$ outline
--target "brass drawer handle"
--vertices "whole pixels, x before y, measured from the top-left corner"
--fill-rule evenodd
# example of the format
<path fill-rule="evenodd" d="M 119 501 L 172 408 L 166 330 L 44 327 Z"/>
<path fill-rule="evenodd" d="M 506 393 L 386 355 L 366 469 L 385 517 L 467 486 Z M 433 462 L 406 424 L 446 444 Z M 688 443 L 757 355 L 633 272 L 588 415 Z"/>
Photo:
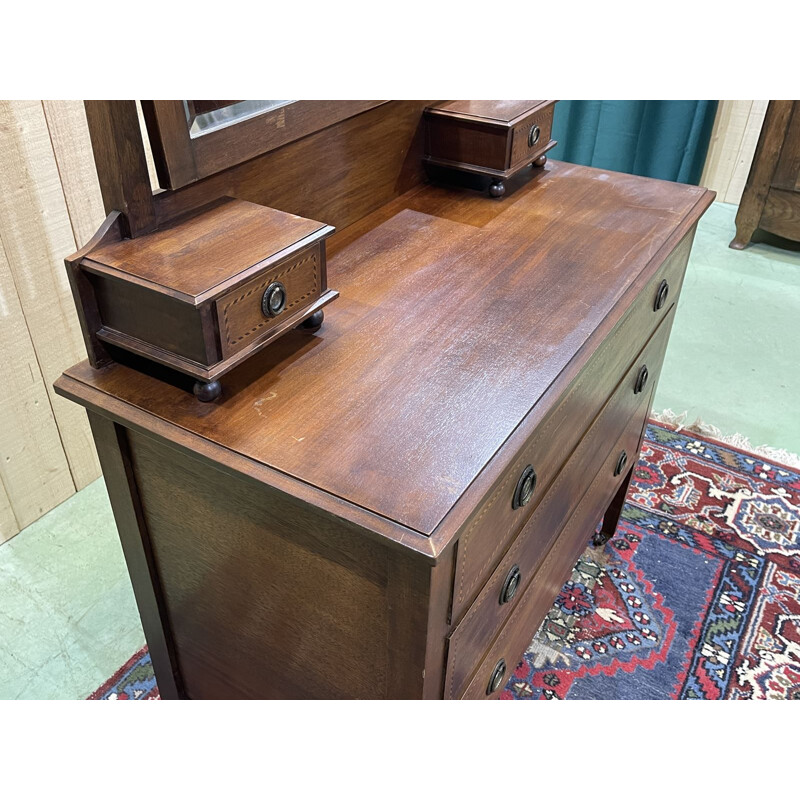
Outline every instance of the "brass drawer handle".
<path fill-rule="evenodd" d="M 268 286 L 263 295 L 261 303 L 262 314 L 267 317 L 275 317 L 283 311 L 286 306 L 287 295 L 285 286 L 279 281 L 274 281 Z"/>
<path fill-rule="evenodd" d="M 625 450 L 620 453 L 614 472 L 614 476 L 619 476 L 624 469 L 627 463 L 627 454 Z"/>
<path fill-rule="evenodd" d="M 657 291 L 657 293 L 654 305 L 654 311 L 660 310 L 664 305 L 669 293 L 669 285 L 666 280 L 662 280 Z"/>
<path fill-rule="evenodd" d="M 499 599 L 500 605 L 507 603 L 514 597 L 520 584 L 521 578 L 521 572 L 518 565 L 514 565 L 509 572 L 504 582 Z"/>
<path fill-rule="evenodd" d="M 638 394 L 642 392 L 646 385 L 648 380 L 649 373 L 646 365 L 643 365 L 640 369 L 637 376 L 634 389 L 634 394 Z"/>
<path fill-rule="evenodd" d="M 533 124 L 530 129 L 528 137 L 528 144 L 529 148 L 534 147 L 540 139 L 541 131 L 537 124 Z"/>
<path fill-rule="evenodd" d="M 528 503 L 535 489 L 537 478 L 534 468 L 529 464 L 524 469 L 517 483 L 512 500 L 512 509 L 516 509 L 525 505 Z"/>
<path fill-rule="evenodd" d="M 495 667 L 486 690 L 486 696 L 491 695 L 503 685 L 503 681 L 506 671 L 506 662 L 502 657 Z"/>

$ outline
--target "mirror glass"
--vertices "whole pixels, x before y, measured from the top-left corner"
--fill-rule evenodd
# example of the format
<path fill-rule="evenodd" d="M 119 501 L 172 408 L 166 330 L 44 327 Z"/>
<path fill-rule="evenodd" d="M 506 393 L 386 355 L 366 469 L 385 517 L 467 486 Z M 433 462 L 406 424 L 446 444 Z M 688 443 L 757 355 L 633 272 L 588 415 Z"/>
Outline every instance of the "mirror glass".
<path fill-rule="evenodd" d="M 293 100 L 228 100 L 224 101 L 208 100 L 186 100 L 184 102 L 191 138 L 196 138 L 228 126 L 276 109 L 294 102 Z"/>

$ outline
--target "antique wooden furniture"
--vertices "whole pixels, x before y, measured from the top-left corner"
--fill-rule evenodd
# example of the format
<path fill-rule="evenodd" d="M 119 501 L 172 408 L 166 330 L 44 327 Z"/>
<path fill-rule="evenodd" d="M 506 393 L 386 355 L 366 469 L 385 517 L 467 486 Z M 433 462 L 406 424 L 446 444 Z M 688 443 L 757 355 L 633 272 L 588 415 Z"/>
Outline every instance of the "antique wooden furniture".
<path fill-rule="evenodd" d="M 83 251 L 81 258 L 67 261 L 74 285 L 81 285 L 82 318 L 92 323 L 88 335 L 106 345 L 114 345 L 195 378 L 194 393 L 204 402 L 216 398 L 221 390 L 220 377 L 286 331 L 299 325 L 317 331 L 323 322 L 322 307 L 338 295 L 327 287 L 324 239 L 334 231 L 331 226 L 244 201 L 224 197 L 219 201 L 138 238 L 121 238 L 112 227 L 97 245 Z M 95 362 L 102 360 L 101 353 L 93 353 Z"/>
<path fill-rule="evenodd" d="M 298 194 L 285 204 L 298 214 L 332 220 L 339 229 L 328 241 L 329 277 L 342 292 L 318 334 L 291 331 L 229 372 L 218 401 L 202 405 L 167 376 L 122 363 L 78 364 L 57 380 L 57 392 L 87 407 L 162 696 L 172 698 L 496 698 L 601 518 L 601 542 L 614 532 L 642 439 L 698 219 L 714 197 L 704 189 L 554 162 L 509 179 L 507 196 L 495 201 L 469 190 L 424 184 L 420 123 L 424 104 L 386 104 L 275 152 L 216 185 L 224 194 L 281 207 L 273 192 L 286 190 L 281 170 L 352 172 L 353 182 L 339 184 L 339 195 Z"/>
<path fill-rule="evenodd" d="M 800 241 L 800 101 L 770 101 L 736 218 L 736 234 L 729 246 L 735 249 L 742 249 L 748 245 L 756 230 L 760 229 L 794 241 Z"/>
<path fill-rule="evenodd" d="M 426 127 L 426 162 L 432 167 L 471 173 L 489 178 L 489 194 L 494 197 L 501 197 L 505 191 L 505 181 L 529 165 L 541 167 L 546 163 L 546 152 L 558 143 L 550 138 L 555 101 L 535 100 L 509 101 L 449 101 L 448 102 L 425 109 Z"/>

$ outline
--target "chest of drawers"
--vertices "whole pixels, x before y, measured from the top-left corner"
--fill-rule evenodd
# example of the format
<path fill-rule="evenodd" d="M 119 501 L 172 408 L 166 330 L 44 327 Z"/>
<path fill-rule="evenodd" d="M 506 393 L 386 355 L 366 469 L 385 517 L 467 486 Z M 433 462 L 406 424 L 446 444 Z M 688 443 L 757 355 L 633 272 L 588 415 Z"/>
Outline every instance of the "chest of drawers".
<path fill-rule="evenodd" d="M 162 695 L 169 698 L 474 698 L 497 696 L 601 518 L 605 534 L 613 533 L 638 451 L 673 319 L 695 227 L 714 194 L 697 188 L 554 162 L 514 179 L 513 191 L 497 203 L 470 191 L 419 185 L 329 239 L 329 276 L 341 293 L 318 334 L 289 333 L 229 373 L 221 399 L 206 405 L 169 383 L 114 363 L 98 370 L 79 364 L 58 380 L 57 391 L 87 406 Z"/>

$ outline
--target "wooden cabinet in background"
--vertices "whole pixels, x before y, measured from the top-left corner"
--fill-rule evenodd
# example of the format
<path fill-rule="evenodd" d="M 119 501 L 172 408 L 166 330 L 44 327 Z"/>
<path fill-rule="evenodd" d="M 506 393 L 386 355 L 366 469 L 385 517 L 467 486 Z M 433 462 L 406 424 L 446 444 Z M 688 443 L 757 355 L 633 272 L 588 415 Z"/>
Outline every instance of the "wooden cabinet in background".
<path fill-rule="evenodd" d="M 741 249 L 747 246 L 756 230 L 760 229 L 794 241 L 800 241 L 800 101 L 770 101 L 755 154 L 736 218 L 736 234 L 729 247 Z"/>

